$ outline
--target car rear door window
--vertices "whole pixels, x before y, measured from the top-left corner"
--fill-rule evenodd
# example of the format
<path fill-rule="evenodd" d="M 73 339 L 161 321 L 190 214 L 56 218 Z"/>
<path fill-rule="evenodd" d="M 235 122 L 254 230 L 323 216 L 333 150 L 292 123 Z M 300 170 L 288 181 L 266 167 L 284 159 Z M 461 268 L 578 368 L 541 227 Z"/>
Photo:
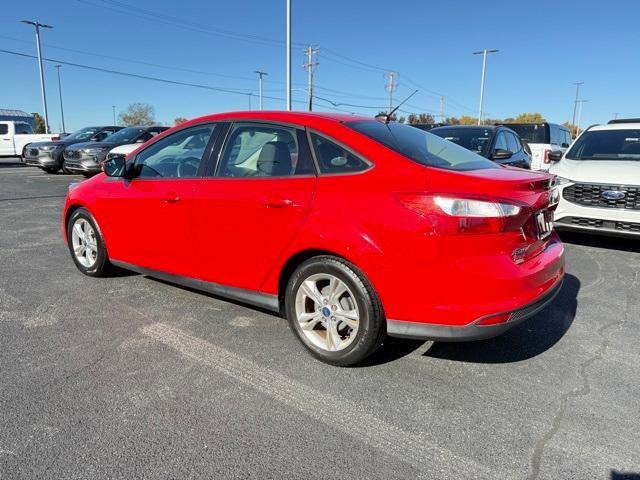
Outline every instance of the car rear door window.
<path fill-rule="evenodd" d="M 216 125 L 208 124 L 195 126 L 178 131 L 159 140 L 143 150 L 135 157 L 136 178 L 192 178 L 198 176 L 199 167 Z"/>
<path fill-rule="evenodd" d="M 507 140 L 504 132 L 499 132 L 496 137 L 495 143 L 494 150 L 509 150 Z"/>
<path fill-rule="evenodd" d="M 520 151 L 520 145 L 517 139 L 513 134 L 509 132 L 505 132 L 506 138 L 507 138 L 508 150 L 512 152 L 512 153 L 516 153 Z"/>
<path fill-rule="evenodd" d="M 300 145 L 298 132 L 295 128 L 277 125 L 263 124 L 243 124 L 235 124 L 231 130 L 222 152 L 217 176 L 230 178 L 239 177 L 283 177 L 295 175 L 308 175 L 314 173 L 313 164 L 304 146 Z"/>
<path fill-rule="evenodd" d="M 0 135 L 4 135 L 8 134 L 8 125 L 6 124 L 0 124 Z"/>
<path fill-rule="evenodd" d="M 318 164 L 321 173 L 350 173 L 363 171 L 369 168 L 370 164 L 341 146 L 325 137 L 311 133 L 311 140 Z"/>

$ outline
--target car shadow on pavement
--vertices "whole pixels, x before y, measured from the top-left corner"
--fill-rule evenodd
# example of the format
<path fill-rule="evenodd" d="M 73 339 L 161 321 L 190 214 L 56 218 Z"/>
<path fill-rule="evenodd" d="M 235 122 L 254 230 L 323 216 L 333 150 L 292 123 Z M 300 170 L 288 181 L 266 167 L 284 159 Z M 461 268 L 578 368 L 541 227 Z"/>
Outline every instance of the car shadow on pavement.
<path fill-rule="evenodd" d="M 487 340 L 468 342 L 436 342 L 425 352 L 423 356 L 457 361 L 479 363 L 510 363 L 530 359 L 544 352 L 552 347 L 563 337 L 570 327 L 575 317 L 577 305 L 577 295 L 580 288 L 580 281 L 574 275 L 566 274 L 563 285 L 557 296 L 551 304 L 531 318 L 513 328 L 504 334 Z"/>
<path fill-rule="evenodd" d="M 561 232 L 560 234 L 563 242 L 567 243 L 606 249 L 614 249 L 620 251 L 640 253 L 640 243 L 637 238 L 616 237 L 600 235 L 590 235 L 585 233 L 573 232 Z"/>
<path fill-rule="evenodd" d="M 640 480 L 640 474 L 638 473 L 624 472 L 613 470 L 611 470 L 611 475 L 610 479 L 613 480 Z"/>

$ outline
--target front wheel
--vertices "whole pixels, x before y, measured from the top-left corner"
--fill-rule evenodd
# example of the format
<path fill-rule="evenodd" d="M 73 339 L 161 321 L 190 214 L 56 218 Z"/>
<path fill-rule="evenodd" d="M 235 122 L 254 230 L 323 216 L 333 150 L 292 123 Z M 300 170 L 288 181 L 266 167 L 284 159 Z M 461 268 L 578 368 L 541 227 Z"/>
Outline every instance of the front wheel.
<path fill-rule="evenodd" d="M 337 366 L 349 366 L 359 363 L 374 352 L 382 343 L 386 332 L 384 315 L 380 301 L 373 288 L 362 272 L 349 262 L 339 258 L 330 256 L 317 256 L 306 261 L 298 267 L 288 282 L 285 297 L 285 307 L 288 320 L 293 331 L 306 348 L 317 358 L 326 363 Z"/>
<path fill-rule="evenodd" d="M 85 208 L 79 208 L 73 212 L 67 225 L 67 234 L 68 246 L 72 257 L 78 269 L 84 274 L 97 277 L 106 275 L 111 268 L 104 242 L 99 230 L 91 214 Z"/>

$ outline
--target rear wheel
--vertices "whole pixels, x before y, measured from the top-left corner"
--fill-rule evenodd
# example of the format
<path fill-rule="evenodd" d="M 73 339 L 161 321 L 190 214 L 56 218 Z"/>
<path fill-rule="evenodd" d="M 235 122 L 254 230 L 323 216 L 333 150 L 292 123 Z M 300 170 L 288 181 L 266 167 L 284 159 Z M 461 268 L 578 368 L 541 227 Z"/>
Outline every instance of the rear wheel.
<path fill-rule="evenodd" d="M 84 207 L 73 212 L 67 225 L 67 232 L 68 246 L 72 257 L 78 269 L 84 274 L 97 277 L 106 275 L 111 269 L 111 265 L 108 258 L 104 242 L 94 220 L 88 211 Z"/>
<path fill-rule="evenodd" d="M 326 363 L 338 366 L 348 366 L 356 364 L 372 354 L 381 344 L 385 335 L 385 321 L 380 301 L 368 280 L 354 265 L 340 258 L 329 256 L 320 256 L 309 259 L 298 267 L 289 280 L 285 296 L 286 314 L 292 329 L 303 344 L 314 356 Z"/>

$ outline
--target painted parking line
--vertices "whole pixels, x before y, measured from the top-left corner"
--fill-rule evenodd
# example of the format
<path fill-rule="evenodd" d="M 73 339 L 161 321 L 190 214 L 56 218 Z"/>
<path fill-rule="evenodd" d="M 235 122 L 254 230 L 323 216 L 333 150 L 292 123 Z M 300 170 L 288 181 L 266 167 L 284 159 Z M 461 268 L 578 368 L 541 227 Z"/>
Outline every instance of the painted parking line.
<path fill-rule="evenodd" d="M 167 346 L 193 361 L 210 367 L 238 381 L 251 387 L 301 413 L 330 427 L 367 444 L 425 473 L 432 473 L 441 465 L 456 465 L 456 478 L 513 478 L 513 474 L 493 470 L 468 458 L 461 457 L 431 441 L 427 435 L 419 435 L 405 431 L 364 411 L 362 407 L 340 398 L 318 391 L 218 346 L 191 335 L 179 329 L 163 323 L 155 323 L 141 328 L 141 333 Z"/>

